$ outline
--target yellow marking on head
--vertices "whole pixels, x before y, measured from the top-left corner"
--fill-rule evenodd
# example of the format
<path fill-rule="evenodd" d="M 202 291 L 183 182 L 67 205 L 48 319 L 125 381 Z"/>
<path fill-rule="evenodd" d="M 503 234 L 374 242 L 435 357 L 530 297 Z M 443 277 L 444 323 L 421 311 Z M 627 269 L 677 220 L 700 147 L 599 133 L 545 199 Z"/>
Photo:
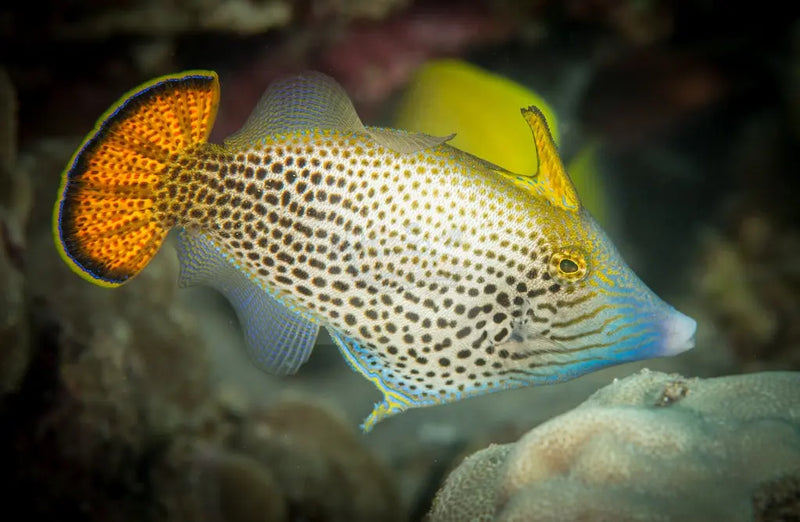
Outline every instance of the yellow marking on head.
<path fill-rule="evenodd" d="M 596 274 L 597 278 L 599 279 L 608 286 L 612 287 L 616 287 L 616 283 L 614 279 L 609 278 L 601 271 L 597 271 Z"/>

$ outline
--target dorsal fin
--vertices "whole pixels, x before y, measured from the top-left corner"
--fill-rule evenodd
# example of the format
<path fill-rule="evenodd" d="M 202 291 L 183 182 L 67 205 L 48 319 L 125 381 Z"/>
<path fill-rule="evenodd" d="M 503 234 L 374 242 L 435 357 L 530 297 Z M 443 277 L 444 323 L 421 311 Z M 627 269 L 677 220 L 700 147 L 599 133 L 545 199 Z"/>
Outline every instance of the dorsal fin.
<path fill-rule="evenodd" d="M 331 130 L 347 132 L 363 132 L 379 144 L 396 152 L 406 154 L 435 147 L 451 139 L 454 135 L 438 137 L 420 133 L 411 133 L 399 130 L 379 128 L 366 128 L 360 120 L 350 99 L 342 87 L 333 79 L 319 72 L 306 72 L 299 75 L 279 80 L 270 85 L 243 127 L 225 140 L 225 145 L 235 150 L 249 147 L 262 142 L 268 136 L 313 130 Z"/>
<path fill-rule="evenodd" d="M 365 130 L 372 139 L 381 145 L 393 151 L 403 154 L 409 154 L 436 147 L 452 139 L 456 135 L 454 133 L 447 136 L 439 137 L 417 132 L 409 132 L 397 129 L 370 127 Z"/>
<path fill-rule="evenodd" d="M 556 146 L 543 113 L 536 106 L 521 109 L 522 114 L 532 131 L 537 151 L 538 161 L 537 173 L 535 177 L 537 192 L 552 204 L 567 210 L 576 211 L 580 208 L 580 202 L 576 191 L 569 177 L 557 151 Z"/>
<path fill-rule="evenodd" d="M 245 148 L 262 142 L 266 136 L 306 131 L 313 129 L 348 131 L 365 131 L 364 125 L 359 118 L 351 101 L 341 86 L 329 76 L 316 72 L 306 72 L 299 75 L 282 79 L 271 84 L 242 128 L 225 140 L 225 145 L 233 149 Z"/>

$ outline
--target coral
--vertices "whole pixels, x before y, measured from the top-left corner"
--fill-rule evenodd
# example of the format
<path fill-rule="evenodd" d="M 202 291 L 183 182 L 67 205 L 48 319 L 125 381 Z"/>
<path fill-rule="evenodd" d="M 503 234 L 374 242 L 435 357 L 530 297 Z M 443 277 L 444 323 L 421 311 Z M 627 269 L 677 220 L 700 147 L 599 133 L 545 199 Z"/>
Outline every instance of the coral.
<path fill-rule="evenodd" d="M 502 445 L 491 445 L 487 448 L 466 458 L 449 476 L 445 487 L 440 490 L 434 501 L 431 520 L 451 520 L 490 521 L 495 511 L 496 493 L 506 460 L 513 447 L 512 443 Z"/>
<path fill-rule="evenodd" d="M 698 267 L 698 281 L 708 310 L 727 338 L 736 358 L 749 369 L 800 369 L 800 320 L 800 275 L 795 266 L 795 261 L 800 254 L 800 235 L 795 228 L 780 224 L 780 220 L 774 216 L 754 211 L 741 217 L 733 234 L 710 233 L 706 235 L 701 262 Z"/>
<path fill-rule="evenodd" d="M 203 1 L 164 2 L 143 0 L 116 5 L 103 4 L 100 9 L 90 7 L 61 25 L 57 35 L 64 38 L 103 37 L 112 34 L 126 33 L 158 36 L 171 35 L 194 31 L 232 32 L 242 34 L 252 34 L 287 25 L 291 17 L 291 3 L 278 0 L 260 2 L 247 0 L 223 1 Z"/>
<path fill-rule="evenodd" d="M 215 124 L 214 135 L 220 139 L 237 130 L 253 109 L 265 88 L 276 78 L 304 68 L 323 71 L 337 79 L 352 98 L 361 118 L 368 122 L 375 118 L 388 98 L 405 86 L 420 65 L 430 58 L 459 55 L 474 47 L 504 40 L 509 37 L 513 25 L 509 18 L 485 8 L 481 3 L 462 3 L 448 5 L 416 4 L 379 22 L 343 24 L 339 20 L 344 14 L 319 13 L 314 23 L 305 28 L 306 34 L 300 38 L 290 39 L 276 48 L 272 45 L 228 77 L 222 92 L 222 106 L 227 107 Z"/>
<path fill-rule="evenodd" d="M 335 76 L 342 84 L 358 106 L 366 109 L 365 104 L 381 102 L 401 86 L 409 81 L 418 67 L 431 57 L 456 55 L 464 52 L 473 46 L 500 41 L 509 36 L 512 26 L 509 20 L 490 12 L 478 3 L 463 3 L 452 5 L 418 5 L 379 24 L 351 27 L 344 37 L 334 42 L 322 52 L 317 67 Z"/>
<path fill-rule="evenodd" d="M 28 329 L 25 307 L 25 284 L 21 267 L 21 254 L 25 244 L 23 230 L 27 222 L 31 207 L 30 184 L 27 176 L 17 166 L 16 92 L 5 70 L 0 69 L 0 396 L 16 389 L 25 371 L 29 357 L 27 333 Z"/>
<path fill-rule="evenodd" d="M 57 2 L 49 6 L 49 18 L 54 22 L 50 28 L 58 39 L 87 39 L 104 38 L 110 35 L 128 34 L 160 37 L 191 33 L 207 32 L 252 35 L 288 25 L 296 15 L 308 16 L 307 11 L 318 15 L 325 14 L 343 19 L 361 18 L 368 19 L 381 19 L 398 8 L 406 5 L 409 0 L 373 0 L 314 2 L 314 6 L 295 6 L 296 2 L 285 0 L 184 0 L 169 2 L 161 2 L 157 0 L 139 0 L 119 3 L 102 1 L 89 1 L 73 6 L 64 6 Z M 9 6 L 0 12 L 6 18 L 20 23 L 21 19 L 27 21 L 29 14 Z"/>
<path fill-rule="evenodd" d="M 702 238 L 700 255 L 695 268 L 703 302 L 741 366 L 747 371 L 770 369 L 800 369 L 800 273 L 797 262 L 800 251 L 800 208 L 797 204 L 797 180 L 785 174 L 793 169 L 797 145 L 797 121 L 790 119 L 797 114 L 795 97 L 775 95 L 776 107 L 751 117 L 726 139 L 727 156 L 724 160 L 725 177 L 733 181 L 724 200 L 714 211 L 714 222 Z M 794 46 L 792 64 L 799 63 L 798 47 Z M 791 80 L 783 89 L 788 93 L 795 84 Z M 796 77 L 787 72 L 786 79 Z M 792 132 L 792 137 L 784 136 L 785 132 Z"/>
<path fill-rule="evenodd" d="M 269 469 L 247 456 L 233 453 L 221 453 L 207 458 L 206 472 L 208 491 L 203 491 L 203 503 L 208 511 L 216 511 L 220 520 L 235 522 L 257 521 L 276 522 L 287 519 L 287 507 L 281 488 Z"/>
<path fill-rule="evenodd" d="M 317 405 L 295 399 L 284 401 L 260 414 L 251 415 L 244 424 L 233 446 L 246 451 L 265 464 L 285 493 L 292 519 L 341 521 L 362 520 L 398 521 L 403 519 L 395 486 L 382 463 L 361 447 L 352 428 Z"/>
<path fill-rule="evenodd" d="M 236 427 L 217 417 L 209 419 L 217 432 L 215 436 L 201 436 L 196 432 L 181 432 L 172 439 L 170 447 L 152 467 L 151 478 L 155 492 L 155 503 L 159 505 L 163 513 L 162 520 L 190 520 L 200 522 L 214 522 L 218 521 L 239 522 L 257 521 L 266 522 L 282 522 L 288 520 L 287 504 L 283 490 L 269 469 L 269 464 L 260 462 L 244 452 L 231 450 L 220 433 Z"/>
<path fill-rule="evenodd" d="M 219 412 L 226 421 L 216 418 L 218 436 L 202 438 L 190 433 L 179 434 L 172 442 L 170 449 L 153 472 L 168 520 L 255 521 L 277 522 L 287 520 L 367 521 L 378 520 L 394 521 L 403 519 L 396 488 L 385 466 L 360 444 L 354 432 L 335 415 L 326 409 L 299 399 L 285 399 L 268 408 L 229 410 L 226 401 L 218 401 Z"/>
<path fill-rule="evenodd" d="M 796 505 L 796 478 L 800 468 L 800 415 L 796 398 L 800 392 L 800 375 L 788 372 L 761 373 L 701 380 L 645 371 L 602 388 L 578 407 L 531 430 L 514 444 L 486 449 L 470 457 L 452 473 L 438 494 L 430 515 L 431 522 L 462 520 L 466 514 L 477 520 L 528 520 L 535 513 L 538 520 L 751 520 L 755 513 L 784 512 Z"/>
<path fill-rule="evenodd" d="M 787 475 L 761 485 L 753 495 L 754 517 L 755 522 L 781 521 L 796 520 L 800 519 L 800 474 Z"/>
<path fill-rule="evenodd" d="M 598 26 L 607 28 L 620 38 L 634 44 L 649 44 L 666 38 L 673 32 L 675 15 L 667 4 L 656 2 L 640 5 L 612 0 L 577 0 L 566 4 L 564 8 L 570 17 L 586 22 L 590 22 Z"/>

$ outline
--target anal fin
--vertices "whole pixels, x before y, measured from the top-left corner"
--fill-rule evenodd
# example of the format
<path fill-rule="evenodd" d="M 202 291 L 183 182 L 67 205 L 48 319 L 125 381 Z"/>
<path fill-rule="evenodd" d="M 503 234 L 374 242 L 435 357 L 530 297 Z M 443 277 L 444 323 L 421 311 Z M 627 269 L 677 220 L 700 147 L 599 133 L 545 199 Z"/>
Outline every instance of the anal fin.
<path fill-rule="evenodd" d="M 328 328 L 329 334 L 350 366 L 369 380 L 380 390 L 384 397 L 382 402 L 375 404 L 374 409 L 361 425 L 361 429 L 365 432 L 370 431 L 376 423 L 385 418 L 399 413 L 411 407 L 418 405 L 415 400 L 390 386 L 390 380 L 386 378 L 385 373 L 386 367 L 382 366 L 379 359 L 366 348 L 362 346 L 355 340 L 346 336 L 334 329 Z"/>
<path fill-rule="evenodd" d="M 268 372 L 277 375 L 293 374 L 308 360 L 316 340 L 319 328 L 310 315 L 289 306 L 278 296 L 265 289 L 227 258 L 214 242 L 201 234 L 181 230 L 178 240 L 178 253 L 181 265 L 180 286 L 191 286 L 200 284 L 213 287 L 224 295 L 234 308 L 244 333 L 248 354 L 256 365 Z"/>

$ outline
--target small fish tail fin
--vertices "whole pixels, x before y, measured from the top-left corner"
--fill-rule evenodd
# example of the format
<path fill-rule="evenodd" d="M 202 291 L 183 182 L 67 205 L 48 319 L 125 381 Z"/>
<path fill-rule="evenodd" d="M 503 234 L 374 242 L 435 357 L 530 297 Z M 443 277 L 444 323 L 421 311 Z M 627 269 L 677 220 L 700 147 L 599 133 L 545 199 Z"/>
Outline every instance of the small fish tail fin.
<path fill-rule="evenodd" d="M 206 142 L 215 118 L 219 97 L 218 75 L 210 71 L 190 71 L 156 79 L 129 92 L 101 117 L 74 156 L 63 174 L 60 195 L 54 211 L 54 232 L 58 248 L 63 258 L 74 271 L 86 279 L 102 286 L 119 286 L 142 270 L 159 249 L 174 220 L 168 213 L 170 193 L 163 185 L 169 172 L 180 168 L 181 160 L 197 146 Z"/>

